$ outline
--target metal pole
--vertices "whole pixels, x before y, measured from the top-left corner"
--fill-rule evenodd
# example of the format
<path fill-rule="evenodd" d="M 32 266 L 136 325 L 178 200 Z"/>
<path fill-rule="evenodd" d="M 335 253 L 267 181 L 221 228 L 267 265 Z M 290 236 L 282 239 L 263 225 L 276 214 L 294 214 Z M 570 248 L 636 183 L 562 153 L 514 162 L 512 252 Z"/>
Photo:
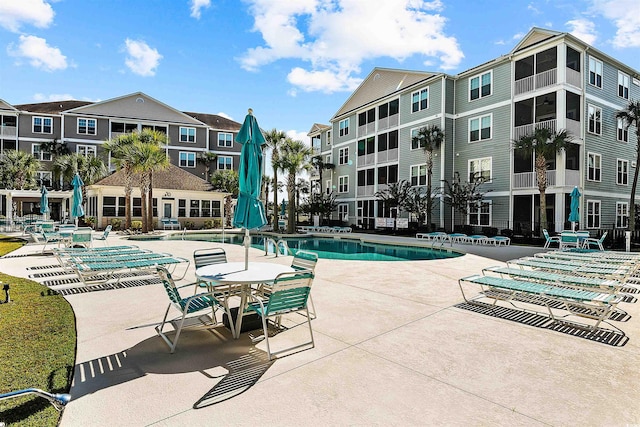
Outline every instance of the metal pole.
<path fill-rule="evenodd" d="M 248 270 L 248 258 L 250 242 L 250 238 L 249 229 L 245 228 L 245 235 L 244 239 L 245 249 L 245 270 Z"/>

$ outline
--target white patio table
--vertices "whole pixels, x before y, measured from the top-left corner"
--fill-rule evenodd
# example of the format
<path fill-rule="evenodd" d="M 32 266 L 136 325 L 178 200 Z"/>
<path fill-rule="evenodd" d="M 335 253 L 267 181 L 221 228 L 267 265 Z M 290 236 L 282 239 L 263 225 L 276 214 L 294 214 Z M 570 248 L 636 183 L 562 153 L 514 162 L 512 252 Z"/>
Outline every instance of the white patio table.
<path fill-rule="evenodd" d="M 274 263 L 258 262 L 249 262 L 246 271 L 244 262 L 230 262 L 205 266 L 196 269 L 196 276 L 199 280 L 216 283 L 212 288 L 216 288 L 219 285 L 240 285 L 240 304 L 232 335 L 237 339 L 240 334 L 244 309 L 246 307 L 248 298 L 252 290 L 251 284 L 273 284 L 277 276 L 282 273 L 295 271 L 291 266 Z"/>

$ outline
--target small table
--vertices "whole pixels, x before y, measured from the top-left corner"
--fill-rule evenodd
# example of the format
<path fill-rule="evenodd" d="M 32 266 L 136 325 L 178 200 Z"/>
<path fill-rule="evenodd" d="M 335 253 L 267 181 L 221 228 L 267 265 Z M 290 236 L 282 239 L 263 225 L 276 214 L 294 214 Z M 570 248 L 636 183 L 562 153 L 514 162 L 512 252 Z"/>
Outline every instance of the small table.
<path fill-rule="evenodd" d="M 237 339 L 240 334 L 243 314 L 251 288 L 251 284 L 272 284 L 278 275 L 283 273 L 296 271 L 291 266 L 274 263 L 258 262 L 249 262 L 246 271 L 244 262 L 230 262 L 205 266 L 196 269 L 196 277 L 200 280 L 209 282 L 213 282 L 220 285 L 240 285 L 241 289 L 240 294 L 241 299 L 234 330 L 232 330 L 232 335 Z"/>

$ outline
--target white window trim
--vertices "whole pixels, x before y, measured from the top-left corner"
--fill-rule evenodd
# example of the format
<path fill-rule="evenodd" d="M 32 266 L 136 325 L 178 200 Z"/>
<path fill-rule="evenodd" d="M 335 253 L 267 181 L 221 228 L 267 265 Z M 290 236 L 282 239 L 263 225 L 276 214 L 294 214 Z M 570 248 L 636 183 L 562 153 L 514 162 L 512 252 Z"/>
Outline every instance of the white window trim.
<path fill-rule="evenodd" d="M 229 156 L 218 156 L 217 159 L 217 164 L 218 170 L 233 170 L 233 157 Z M 222 169 L 219 169 L 220 161 L 221 159 L 230 160 L 230 166 L 232 166 L 228 169 L 226 168 Z M 224 164 L 226 165 L 227 163 L 225 160 Z"/>
<path fill-rule="evenodd" d="M 411 109 L 410 107 L 411 114 L 418 113 L 425 110 L 428 110 L 430 106 L 430 86 L 427 86 L 411 93 L 410 99 L 411 105 Z M 413 110 L 413 98 L 416 93 L 420 98 L 420 94 L 424 91 L 428 92 L 427 93 L 427 106 L 424 108 L 420 108 L 420 102 L 419 100 L 418 106 L 418 110 L 414 111 Z"/>
<path fill-rule="evenodd" d="M 87 118 L 83 117 L 79 117 L 76 122 L 77 126 L 77 134 L 82 135 L 91 135 L 93 136 L 97 135 L 97 120 L 95 119 Z M 86 122 L 86 126 L 87 132 L 83 133 L 80 132 L 80 128 L 79 124 L 80 120 L 85 120 Z M 94 133 L 89 133 L 89 123 L 90 121 L 94 122 Z"/>
<path fill-rule="evenodd" d="M 76 148 L 76 152 L 77 154 L 81 154 L 86 157 L 87 157 L 87 151 L 92 152 L 93 157 L 97 157 L 97 147 L 93 145 L 77 145 Z M 85 152 L 80 152 L 83 151 Z"/>
<path fill-rule="evenodd" d="M 472 162 L 478 162 L 481 164 L 483 160 L 484 160 L 488 159 L 490 163 L 489 167 L 490 175 L 489 180 L 486 182 L 491 182 L 493 178 L 493 172 L 492 157 L 484 157 L 482 158 L 477 158 L 469 159 L 468 162 L 467 172 L 466 176 L 468 181 L 468 179 L 470 175 L 470 166 Z M 482 172 L 482 170 L 479 171 Z"/>
<path fill-rule="evenodd" d="M 492 222 L 492 200 L 482 200 L 479 202 L 481 206 L 485 204 L 489 206 L 489 219 L 488 224 L 480 224 L 480 220 L 472 224 L 471 221 L 472 214 L 471 213 L 471 206 L 472 205 L 468 204 L 467 209 L 467 223 L 471 225 L 482 226 L 491 226 Z M 481 213 L 476 213 L 474 216 L 478 219 L 480 214 Z"/>
<path fill-rule="evenodd" d="M 626 127 L 626 125 L 625 121 L 621 118 L 617 118 L 616 138 L 618 142 L 628 143 L 629 130 L 630 129 Z M 622 135 L 624 136 L 626 135 L 627 140 L 623 139 L 619 139 L 619 131 L 622 130 Z"/>
<path fill-rule="evenodd" d="M 339 151 L 339 165 L 344 165 L 348 164 L 349 156 L 349 148 L 347 147 L 343 148 L 340 148 Z M 344 157 L 343 154 L 346 150 L 346 160 L 342 158 Z"/>
<path fill-rule="evenodd" d="M 468 119 L 468 143 L 477 143 L 485 141 L 491 140 L 493 136 L 493 113 L 483 115 L 474 117 Z M 484 139 L 483 140 L 481 136 L 482 132 L 482 119 L 488 116 L 490 120 L 490 124 L 489 128 L 490 132 L 489 138 Z M 479 122 L 479 139 L 475 141 L 471 141 L 471 121 L 478 120 Z"/>
<path fill-rule="evenodd" d="M 325 180 L 325 194 L 330 194 L 332 189 L 332 181 L 330 178 L 329 180 Z"/>
<path fill-rule="evenodd" d="M 627 100 L 629 100 L 630 92 L 630 84 L 631 80 L 629 75 L 619 70 L 618 71 L 618 83 L 616 86 L 616 94 L 619 98 Z M 627 89 L 627 97 L 621 96 L 618 94 L 620 83 L 619 84 L 620 76 L 624 77 L 623 78 L 623 83 L 625 78 L 626 78 L 627 84 L 626 86 L 622 85 L 623 87 Z"/>
<path fill-rule="evenodd" d="M 338 206 L 338 210 L 339 220 L 343 221 L 347 221 L 349 216 L 349 204 L 347 203 L 340 203 Z M 346 215 L 347 219 L 345 220 L 344 218 Z"/>
<path fill-rule="evenodd" d="M 587 109 L 587 133 L 594 135 L 602 135 L 603 118 L 602 113 L 602 108 L 596 105 L 592 104 L 588 104 Z M 589 107 L 593 107 L 594 109 L 594 113 L 596 112 L 595 110 L 600 110 L 600 116 L 599 114 L 600 120 L 599 119 L 600 126 L 600 133 L 595 132 L 595 128 L 598 126 L 594 126 L 594 130 L 593 132 L 589 130 L 589 124 L 590 118 L 589 111 Z"/>
<path fill-rule="evenodd" d="M 31 153 L 37 160 L 42 161 L 51 161 L 52 159 L 52 155 L 50 151 L 43 151 L 40 145 L 40 144 L 35 143 L 31 145 Z M 48 159 L 44 159 L 43 157 L 43 153 L 47 153 L 49 154 L 49 158 Z"/>
<path fill-rule="evenodd" d="M 614 228 L 627 228 L 627 225 L 625 225 L 625 220 L 621 221 L 622 225 L 618 226 L 618 218 L 623 218 L 621 219 L 627 218 L 627 223 L 628 225 L 629 211 L 629 206 L 628 202 L 616 202 L 615 221 Z M 619 216 L 619 208 L 620 206 L 624 206 L 624 211 L 626 213 L 621 216 Z"/>
<path fill-rule="evenodd" d="M 417 133 L 421 127 L 417 127 L 415 128 L 411 128 L 410 131 L 410 139 L 411 137 L 410 145 L 411 143 L 410 149 L 411 151 L 418 150 L 422 150 L 422 147 L 419 146 L 416 148 L 413 147 L 413 142 L 414 132 L 416 132 Z"/>
<path fill-rule="evenodd" d="M 196 158 L 195 153 L 191 152 L 180 151 L 178 155 L 178 164 L 180 167 L 187 168 L 195 168 L 196 166 Z M 185 154 L 187 158 L 186 161 L 185 165 L 181 164 L 181 154 Z M 189 166 L 189 157 L 193 155 L 193 166 Z"/>
<path fill-rule="evenodd" d="M 233 147 L 234 142 L 233 139 L 233 133 L 225 132 L 220 132 L 219 131 L 217 140 L 218 139 L 217 143 L 218 147 L 230 148 Z M 223 135 L 229 135 L 231 136 L 230 143 L 229 145 L 226 144 L 227 140 L 221 141 L 220 137 Z M 221 145 L 221 143 L 222 142 L 225 144 Z"/>
<path fill-rule="evenodd" d="M 48 182 L 49 180 L 50 184 L 53 184 L 53 175 L 52 171 L 37 171 L 36 176 L 38 177 L 36 178 L 38 182 L 41 182 L 45 176 L 48 177 Z"/>
<path fill-rule="evenodd" d="M 350 127 L 350 118 L 346 118 L 339 121 L 339 127 L 338 125 L 339 132 L 339 136 L 342 137 L 349 135 Z M 340 133 L 341 133 L 343 129 L 344 129 L 345 129 L 345 133 L 341 135 Z M 342 127 L 342 123 L 346 123 L 346 126 L 343 128 Z"/>
<path fill-rule="evenodd" d="M 586 224 L 585 225 L 587 229 L 596 229 L 600 228 L 602 219 L 601 217 L 602 215 L 602 207 L 601 200 L 587 200 L 585 206 L 585 220 Z M 597 219 L 598 217 L 598 222 L 597 226 L 589 226 L 589 216 L 593 216 L 589 214 L 589 204 L 598 205 L 598 212 Z"/>
<path fill-rule="evenodd" d="M 588 152 L 587 155 L 586 176 L 586 180 L 592 182 L 601 182 L 602 180 L 602 155 L 598 153 L 592 152 Z M 594 156 L 594 161 L 596 156 L 597 157 L 599 158 L 599 168 L 594 168 L 594 170 L 599 169 L 600 171 L 600 179 L 596 180 L 597 179 L 590 179 L 589 176 L 589 158 L 590 156 Z M 594 163 L 595 165 L 595 160 Z"/>
<path fill-rule="evenodd" d="M 621 159 L 619 157 L 616 161 L 616 184 L 619 185 L 623 186 L 627 186 L 629 185 L 629 181 L 630 163 L 627 159 Z M 626 170 L 627 171 L 626 176 L 627 180 L 626 178 L 627 184 L 618 182 L 618 166 L 620 162 L 626 163 L 627 167 Z"/>
<path fill-rule="evenodd" d="M 420 163 L 418 164 L 410 165 L 409 172 L 409 183 L 414 187 L 426 186 L 427 176 L 426 163 Z M 413 177 L 413 172 L 414 168 L 418 168 L 418 183 L 415 185 L 412 184 L 411 181 Z M 420 178 L 422 175 L 420 174 L 420 170 L 421 166 L 425 168 L 425 175 L 424 173 L 425 180 L 425 184 L 420 184 Z"/>
<path fill-rule="evenodd" d="M 338 193 L 343 194 L 348 193 L 349 191 L 349 176 L 347 175 L 343 175 L 338 177 Z M 342 188 L 345 184 L 346 182 L 346 190 L 343 191 Z"/>
<path fill-rule="evenodd" d="M 604 83 L 604 63 L 600 60 L 593 56 L 589 55 L 588 64 L 588 70 L 587 81 L 590 86 L 600 89 L 603 89 Z M 600 63 L 601 67 L 601 73 L 603 74 L 600 74 L 601 86 L 597 86 L 596 84 L 592 84 L 590 81 L 591 65 L 591 59 L 592 59 L 597 63 L 595 64 Z M 617 85 L 616 87 L 616 92 L 617 90 Z M 597 73 L 596 76 L 598 75 Z"/>
<path fill-rule="evenodd" d="M 181 126 L 180 128 L 179 126 L 179 142 L 186 143 L 196 143 L 197 141 L 197 132 L 196 128 L 192 127 L 185 127 Z M 189 137 L 189 130 L 193 130 L 194 132 L 194 141 L 192 142 L 188 140 Z M 183 129 L 187 130 L 186 136 L 187 140 L 182 140 L 182 133 Z"/>
<path fill-rule="evenodd" d="M 54 121 L 52 117 L 40 116 L 33 116 L 32 119 L 32 133 L 41 134 L 53 134 L 54 132 Z M 35 119 L 41 119 L 41 123 L 42 131 L 37 133 L 34 129 L 35 125 Z M 45 119 L 50 120 L 51 122 L 51 132 L 44 132 L 44 127 L 45 127 L 44 123 Z"/>
<path fill-rule="evenodd" d="M 493 95 L 494 84 L 493 81 L 493 70 L 489 70 L 475 75 L 468 78 L 467 83 L 467 88 L 468 102 L 478 101 L 479 100 Z M 482 75 L 486 74 L 490 74 L 490 82 L 491 90 L 489 94 L 484 96 L 482 94 Z M 475 99 L 471 99 L 471 80 L 475 78 L 479 78 L 480 85 L 479 88 L 480 92 L 479 93 L 479 97 Z"/>

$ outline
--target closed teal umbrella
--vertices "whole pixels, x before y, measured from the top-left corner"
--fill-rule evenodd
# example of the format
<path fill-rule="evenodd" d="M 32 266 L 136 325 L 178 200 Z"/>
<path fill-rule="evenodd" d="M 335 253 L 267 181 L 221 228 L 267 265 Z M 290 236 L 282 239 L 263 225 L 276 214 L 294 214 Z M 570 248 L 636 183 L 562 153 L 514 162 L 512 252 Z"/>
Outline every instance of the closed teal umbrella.
<path fill-rule="evenodd" d="M 42 185 L 41 188 L 40 210 L 40 213 L 44 215 L 44 219 L 46 219 L 46 214 L 50 212 L 48 201 L 48 191 L 44 185 Z"/>
<path fill-rule="evenodd" d="M 572 229 L 575 229 L 575 223 L 580 221 L 579 212 L 579 206 L 581 193 L 579 191 L 577 185 L 570 194 L 571 199 L 570 206 L 570 212 L 568 220 L 572 223 Z"/>
<path fill-rule="evenodd" d="M 78 173 L 76 173 L 72 181 L 73 191 L 73 201 L 71 215 L 74 218 L 78 218 L 84 216 L 84 210 L 82 205 L 83 201 L 82 192 L 82 187 L 84 184 Z"/>
<path fill-rule="evenodd" d="M 235 140 L 242 145 L 238 175 L 239 181 L 239 193 L 233 220 L 233 226 L 245 229 L 245 268 L 248 268 L 248 251 L 250 244 L 249 230 L 261 227 L 267 223 L 264 205 L 259 198 L 261 186 L 262 172 L 262 146 L 266 141 L 250 108 L 249 113 L 246 117 L 242 126 Z"/>

